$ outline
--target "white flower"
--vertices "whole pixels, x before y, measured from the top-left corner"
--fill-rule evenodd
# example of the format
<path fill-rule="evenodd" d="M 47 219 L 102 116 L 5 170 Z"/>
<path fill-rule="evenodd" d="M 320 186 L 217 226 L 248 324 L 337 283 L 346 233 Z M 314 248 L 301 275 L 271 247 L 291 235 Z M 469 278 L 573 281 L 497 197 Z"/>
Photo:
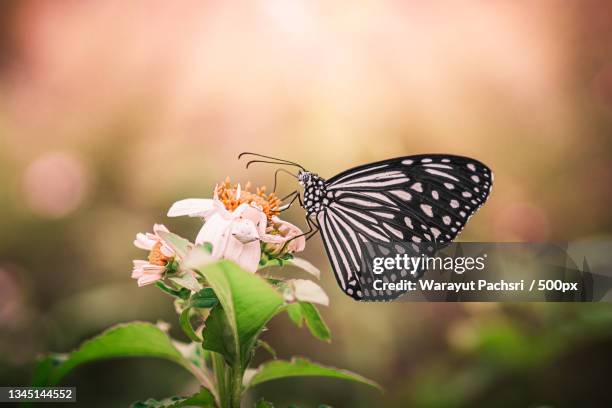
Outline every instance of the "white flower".
<path fill-rule="evenodd" d="M 195 240 L 196 245 L 207 243 L 212 244 L 212 256 L 217 259 L 229 259 L 234 261 L 246 270 L 252 272 L 256 271 L 261 255 L 260 239 L 264 237 L 267 224 L 266 215 L 258 208 L 250 204 L 241 204 L 233 211 L 228 211 L 220 200 L 216 199 L 190 199 L 182 200 L 173 204 L 168 213 L 171 217 L 180 215 L 201 216 L 205 221 Z"/>
<path fill-rule="evenodd" d="M 261 256 L 262 247 L 261 242 L 266 243 L 266 249 L 273 253 L 300 251 L 304 249 L 305 241 L 300 230 L 292 224 L 282 221 L 270 211 L 271 202 L 262 195 L 250 193 L 247 186 L 243 191 L 239 184 L 233 188 L 227 182 L 215 188 L 214 199 L 187 199 L 179 201 L 173 204 L 168 212 L 168 216 L 172 217 L 188 215 L 201 217 L 205 221 L 195 240 L 196 245 L 207 243 L 212 244 L 212 256 L 217 259 L 226 259 L 233 260 L 246 270 L 252 272 L 257 270 Z M 274 206 L 279 205 L 274 201 Z"/>
<path fill-rule="evenodd" d="M 134 260 L 132 273 L 131 277 L 137 280 L 139 286 L 147 285 L 161 279 L 169 261 L 175 257 L 175 251 L 169 246 L 168 246 L 158 234 L 159 231 L 169 232 L 165 226 L 160 224 L 155 224 L 153 228 L 153 233 L 138 233 L 134 241 L 134 245 L 138 248 L 150 251 L 149 253 L 148 260 Z"/>

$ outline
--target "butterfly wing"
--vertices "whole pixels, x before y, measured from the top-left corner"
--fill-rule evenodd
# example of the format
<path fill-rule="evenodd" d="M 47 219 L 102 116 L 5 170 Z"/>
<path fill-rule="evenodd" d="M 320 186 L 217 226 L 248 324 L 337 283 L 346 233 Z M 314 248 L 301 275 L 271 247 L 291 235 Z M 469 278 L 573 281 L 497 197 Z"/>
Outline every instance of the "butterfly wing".
<path fill-rule="evenodd" d="M 448 155 L 420 155 L 391 159 L 350 169 L 328 180 L 326 186 L 330 202 L 316 215 L 326 249 L 340 287 L 350 296 L 360 300 L 365 299 L 388 300 L 398 296 L 402 292 L 376 291 L 371 288 L 373 276 L 365 276 L 366 264 L 374 257 L 383 257 L 392 252 L 408 252 L 408 256 L 430 255 L 456 238 L 472 215 L 484 204 L 491 190 L 494 175 L 487 166 L 471 158 Z M 381 275 L 382 280 L 389 281 L 407 278 L 417 279 L 423 271 L 416 271 L 411 276 L 404 270 L 399 274 Z"/>

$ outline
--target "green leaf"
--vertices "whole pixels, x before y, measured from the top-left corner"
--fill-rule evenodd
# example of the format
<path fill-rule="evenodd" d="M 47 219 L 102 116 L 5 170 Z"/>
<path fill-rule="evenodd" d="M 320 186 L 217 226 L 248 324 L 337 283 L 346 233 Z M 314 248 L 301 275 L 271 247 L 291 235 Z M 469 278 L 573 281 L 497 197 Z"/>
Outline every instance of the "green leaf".
<path fill-rule="evenodd" d="M 50 355 L 40 361 L 35 370 L 32 386 L 50 386 L 57 385 L 63 377 L 75 368 L 83 364 L 106 359 L 122 357 L 149 357 L 166 359 L 183 366 L 194 373 L 192 365 L 182 357 L 181 353 L 175 348 L 167 334 L 154 325 L 146 322 L 133 322 L 112 327 L 98 336 L 86 341 L 76 350 L 67 354 L 56 354 Z"/>
<path fill-rule="evenodd" d="M 206 408 L 212 408 L 216 407 L 214 398 L 210 392 L 203 387 L 200 392 L 189 397 L 180 397 L 176 396 L 167 398 L 160 401 L 151 398 L 144 401 L 138 401 L 132 404 L 130 408 L 171 408 L 192 407 L 194 406 Z"/>
<path fill-rule="evenodd" d="M 200 291 L 192 295 L 190 299 L 190 306 L 197 308 L 211 308 L 219 303 L 218 299 L 214 292 L 213 288 L 205 288 Z"/>
<path fill-rule="evenodd" d="M 187 335 L 189 339 L 195 342 L 202 342 L 202 340 L 195 331 L 191 323 L 191 309 L 188 307 L 182 311 L 180 315 L 179 320 L 181 327 L 186 335 Z"/>
<path fill-rule="evenodd" d="M 274 405 L 271 403 L 267 401 L 262 398 L 263 399 L 258 400 L 255 406 L 255 408 L 274 408 Z"/>
<path fill-rule="evenodd" d="M 188 298 L 191 292 L 190 290 L 186 288 L 182 288 L 179 290 L 174 289 L 170 287 L 161 281 L 157 281 L 156 286 L 164 292 L 173 296 L 184 300 Z"/>
<path fill-rule="evenodd" d="M 273 359 L 276 359 L 277 357 L 276 351 L 274 349 L 270 344 L 260 339 L 258 339 L 256 345 L 258 347 L 260 347 L 267 351 Z"/>
<path fill-rule="evenodd" d="M 218 353 L 224 356 L 226 361 L 237 361 L 238 355 L 234 343 L 234 333 L 227 319 L 227 317 L 221 305 L 216 305 L 211 311 L 205 322 L 205 327 L 202 333 L 203 341 L 202 345 L 204 349 Z"/>
<path fill-rule="evenodd" d="M 275 360 L 265 363 L 259 367 L 247 386 L 252 387 L 268 381 L 284 378 L 293 377 L 322 377 L 335 378 L 353 381 L 368 385 L 376 388 L 382 391 L 382 388 L 376 383 L 360 375 L 344 370 L 324 366 L 314 363 L 302 358 L 295 358 L 290 361 L 282 360 Z"/>
<path fill-rule="evenodd" d="M 179 258 L 184 259 L 192 246 L 192 245 L 188 240 L 170 232 L 160 231 L 159 230 L 158 234 L 166 243 L 167 245 L 171 247 Z"/>
<path fill-rule="evenodd" d="M 261 332 L 268 321 L 282 308 L 283 302 L 282 297 L 264 280 L 258 276 L 243 270 L 233 262 L 227 261 L 222 261 L 214 264 L 209 264 L 199 269 L 218 297 L 220 304 L 213 309 L 207 321 L 203 334 L 204 340 L 203 344 L 206 349 L 222 353 L 229 364 L 233 366 L 239 364 L 244 368 L 251 356 L 251 352 L 257 337 Z M 226 321 L 229 332 L 222 329 Z M 223 320 L 219 314 L 221 310 L 224 315 Z"/>
<path fill-rule="evenodd" d="M 301 306 L 299 303 L 293 303 L 288 305 L 286 309 L 290 319 L 299 327 L 302 328 L 304 319 Z"/>
<path fill-rule="evenodd" d="M 311 303 L 305 302 L 299 302 L 301 309 L 302 314 L 311 333 L 317 338 L 323 341 L 331 342 L 331 333 L 328 327 L 325 323 L 317 308 Z"/>

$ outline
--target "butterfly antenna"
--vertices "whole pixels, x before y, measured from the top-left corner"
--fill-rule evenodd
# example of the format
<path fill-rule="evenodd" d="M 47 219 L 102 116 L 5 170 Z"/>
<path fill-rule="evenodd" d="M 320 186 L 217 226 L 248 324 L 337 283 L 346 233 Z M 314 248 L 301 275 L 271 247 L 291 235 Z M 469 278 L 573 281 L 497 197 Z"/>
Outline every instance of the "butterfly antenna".
<path fill-rule="evenodd" d="M 242 152 L 238 157 L 239 161 L 243 156 L 249 155 L 257 157 L 262 158 L 273 160 L 274 160 L 278 163 L 275 164 L 286 165 L 290 165 L 298 167 L 303 170 L 305 171 L 305 168 L 299 164 L 294 162 L 283 159 L 273 157 L 259 154 L 251 152 Z M 263 161 L 259 161 L 253 160 L 247 163 L 247 168 L 250 163 L 257 162 L 269 163 L 271 162 Z"/>

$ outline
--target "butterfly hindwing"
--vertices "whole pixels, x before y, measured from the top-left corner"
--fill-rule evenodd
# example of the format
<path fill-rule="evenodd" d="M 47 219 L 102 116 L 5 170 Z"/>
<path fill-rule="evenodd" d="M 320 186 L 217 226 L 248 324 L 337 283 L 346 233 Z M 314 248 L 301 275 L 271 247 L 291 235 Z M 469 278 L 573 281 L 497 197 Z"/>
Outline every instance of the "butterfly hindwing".
<path fill-rule="evenodd" d="M 387 160 L 350 169 L 326 181 L 327 200 L 316 218 L 322 233 L 323 240 L 339 284 L 345 293 L 357 299 L 373 299 L 390 300 L 399 294 L 376 292 L 371 289 L 371 276 L 366 276 L 366 262 L 371 260 L 373 256 L 383 257 L 392 251 L 398 253 L 398 242 L 415 244 L 401 247 L 410 251 L 409 256 L 432 255 L 436 250 L 450 242 L 459 234 L 469 219 L 486 200 L 492 187 L 493 175 L 488 167 L 476 160 L 460 156 L 442 155 L 420 155 Z M 381 277 L 392 281 L 405 277 L 400 273 Z"/>

